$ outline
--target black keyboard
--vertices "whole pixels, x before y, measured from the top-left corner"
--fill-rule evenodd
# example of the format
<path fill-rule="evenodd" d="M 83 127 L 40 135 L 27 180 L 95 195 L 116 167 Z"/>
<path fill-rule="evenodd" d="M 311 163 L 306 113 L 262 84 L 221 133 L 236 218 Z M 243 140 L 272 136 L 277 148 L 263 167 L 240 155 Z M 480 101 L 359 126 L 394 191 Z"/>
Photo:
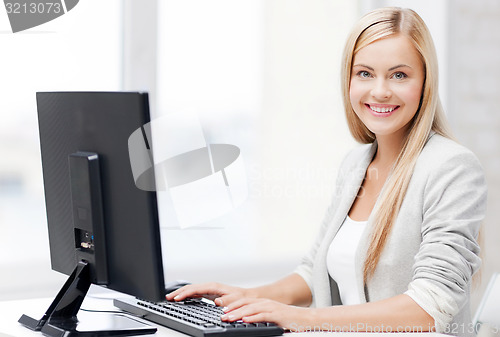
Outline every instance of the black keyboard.
<path fill-rule="evenodd" d="M 117 307 L 127 312 L 140 316 L 145 319 L 192 336 L 214 336 L 279 336 L 283 334 L 283 329 L 272 323 L 245 323 L 241 321 L 233 322 L 232 323 L 221 321 L 220 317 L 224 314 L 221 308 L 205 300 L 199 299 L 190 299 L 180 302 L 161 302 L 157 303 L 134 299 L 115 299 L 113 304 Z"/>

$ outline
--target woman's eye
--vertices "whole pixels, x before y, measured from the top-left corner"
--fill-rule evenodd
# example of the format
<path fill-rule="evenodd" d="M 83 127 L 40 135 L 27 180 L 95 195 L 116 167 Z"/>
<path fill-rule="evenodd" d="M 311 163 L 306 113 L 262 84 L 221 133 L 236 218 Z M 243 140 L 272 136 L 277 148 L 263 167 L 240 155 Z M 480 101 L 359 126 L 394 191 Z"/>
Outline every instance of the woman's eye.
<path fill-rule="evenodd" d="M 398 79 L 396 80 L 400 80 L 405 78 L 408 76 L 405 73 L 401 72 L 395 72 L 397 73 L 393 74 L 393 78 Z"/>
<path fill-rule="evenodd" d="M 367 71 L 360 71 L 359 73 L 358 71 L 358 76 L 362 78 L 369 78 L 371 76 L 369 72 Z"/>

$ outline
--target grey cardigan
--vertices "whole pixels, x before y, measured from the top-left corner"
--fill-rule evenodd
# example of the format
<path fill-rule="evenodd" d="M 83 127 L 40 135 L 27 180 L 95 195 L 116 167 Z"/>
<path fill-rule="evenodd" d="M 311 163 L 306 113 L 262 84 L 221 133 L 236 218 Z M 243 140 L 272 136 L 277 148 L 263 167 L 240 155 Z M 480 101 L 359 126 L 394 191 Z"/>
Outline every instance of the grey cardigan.
<path fill-rule="evenodd" d="M 404 293 L 408 295 L 430 315 L 434 318 L 436 331 L 461 336 L 473 335 L 469 305 L 471 276 L 480 268 L 479 247 L 476 241 L 481 223 L 485 215 L 487 190 L 482 168 L 474 154 L 462 146 L 434 133 L 427 142 L 418 159 L 404 200 L 373 277 L 363 285 L 363 266 L 370 237 L 371 216 L 367 227 L 361 238 L 355 257 L 356 279 L 360 293 L 361 303 L 380 300 Z M 376 150 L 376 143 L 360 146 L 349 153 L 342 163 L 335 187 L 336 192 L 323 220 L 320 231 L 312 248 L 295 271 L 304 279 L 311 289 L 314 307 L 324 307 L 341 304 L 337 285 L 328 275 L 326 260 L 328 248 L 348 213 Z"/>

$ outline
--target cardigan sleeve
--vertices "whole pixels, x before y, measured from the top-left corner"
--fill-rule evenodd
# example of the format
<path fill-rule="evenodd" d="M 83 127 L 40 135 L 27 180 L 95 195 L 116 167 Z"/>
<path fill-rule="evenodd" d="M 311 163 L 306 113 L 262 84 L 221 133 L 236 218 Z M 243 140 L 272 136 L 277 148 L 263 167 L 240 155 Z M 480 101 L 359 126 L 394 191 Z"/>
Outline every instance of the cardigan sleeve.
<path fill-rule="evenodd" d="M 434 319 L 436 332 L 446 332 L 449 323 L 468 301 L 469 286 L 473 274 L 479 269 L 481 262 L 479 255 L 480 248 L 477 242 L 480 226 L 485 214 L 487 190 L 484 175 L 478 159 L 469 151 L 452 154 L 443 160 L 436 160 L 440 164 L 432 163 L 424 163 L 424 165 L 437 166 L 432 169 L 425 186 L 424 193 L 422 228 L 422 241 L 418 252 L 415 257 L 413 269 L 414 273 L 406 293 Z"/>

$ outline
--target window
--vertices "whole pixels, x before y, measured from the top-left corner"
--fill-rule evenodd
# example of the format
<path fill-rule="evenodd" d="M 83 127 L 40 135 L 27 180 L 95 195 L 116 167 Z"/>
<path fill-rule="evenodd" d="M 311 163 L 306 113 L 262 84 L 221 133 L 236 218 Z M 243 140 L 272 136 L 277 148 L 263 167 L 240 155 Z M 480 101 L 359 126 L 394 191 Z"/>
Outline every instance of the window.
<path fill-rule="evenodd" d="M 0 155 L 4 158 L 0 163 L 0 225 L 3 241 L 0 247 L 0 268 L 6 276 L 0 280 L 0 299 L 53 295 L 55 290 L 62 286 L 60 275 L 51 271 L 49 254 L 41 168 L 35 95 L 37 91 L 101 90 L 121 90 L 121 0 L 100 1 L 96 0 L 79 1 L 74 9 L 53 21 L 26 31 L 12 34 L 5 11 L 0 10 L 0 41 L 2 45 L 2 54 L 0 90 L 1 94 L 0 107 L 2 121 L 0 125 Z"/>
<path fill-rule="evenodd" d="M 272 280 L 292 271 L 311 243 L 329 202 L 338 165 L 345 152 L 353 145 L 345 125 L 339 85 L 340 57 L 345 37 L 357 13 L 356 5 L 338 1 L 333 2 L 229 0 L 204 1 L 200 0 L 158 2 L 158 57 L 157 116 L 175 113 L 193 113 L 198 116 L 208 143 L 228 143 L 240 147 L 245 165 L 249 189 L 248 200 L 235 210 L 204 225 L 223 228 L 167 230 L 163 221 L 162 239 L 168 279 L 187 279 L 194 282 L 214 280 L 244 284 L 252 274 L 251 283 Z M 160 201 L 160 208 L 169 208 Z"/>

